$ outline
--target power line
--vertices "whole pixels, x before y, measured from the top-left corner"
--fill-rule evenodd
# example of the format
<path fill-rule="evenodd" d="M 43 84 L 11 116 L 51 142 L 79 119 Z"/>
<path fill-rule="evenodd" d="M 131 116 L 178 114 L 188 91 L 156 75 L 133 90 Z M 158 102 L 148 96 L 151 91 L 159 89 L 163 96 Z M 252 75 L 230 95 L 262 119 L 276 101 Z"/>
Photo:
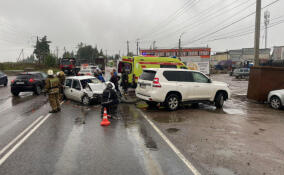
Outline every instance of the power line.
<path fill-rule="evenodd" d="M 250 30 L 252 31 L 248 31 L 237 34 L 226 36 L 225 36 L 218 38 L 207 40 L 203 42 L 209 42 L 221 40 L 228 39 L 229 39 L 245 36 L 251 34 L 255 33 L 254 32 L 254 30 Z M 281 24 L 284 23 L 284 20 L 281 20 L 274 23 L 271 23 L 270 27 L 269 25 L 268 28 L 272 28 L 273 27 Z M 264 30 L 265 29 L 263 25 L 261 30 Z"/>
<path fill-rule="evenodd" d="M 171 35 L 176 33 L 180 33 L 184 31 L 189 28 L 192 30 L 203 24 L 204 24 L 204 20 L 206 23 L 209 21 L 216 18 L 217 17 L 223 15 L 223 13 L 227 10 L 233 10 L 252 0 L 245 1 L 245 3 L 238 4 L 232 8 L 227 8 L 233 5 L 240 0 L 236 0 L 226 7 L 221 6 L 220 8 L 216 8 L 213 11 L 209 12 L 210 9 L 213 9 L 215 4 L 212 6 L 211 6 L 198 15 L 192 17 L 189 21 L 191 21 L 191 22 L 184 25 L 178 29 L 172 32 L 167 33 L 158 35 L 158 38 L 156 38 L 157 40 L 163 37 L 163 35 Z M 188 29 L 186 32 L 189 33 Z M 205 14 L 205 16 L 202 15 Z M 195 22 L 196 21 L 198 22 Z"/>
<path fill-rule="evenodd" d="M 140 38 L 146 38 L 146 36 L 150 36 L 160 31 L 161 27 L 159 26 L 163 26 L 164 27 L 170 24 L 173 20 L 182 15 L 187 11 L 184 10 L 188 10 L 196 1 L 197 3 L 202 0 L 188 0 L 181 8 L 176 11 L 171 15 L 169 16 L 163 21 L 153 27 L 150 31 L 150 32 L 147 33 L 141 36 Z"/>
<path fill-rule="evenodd" d="M 255 14 L 257 12 L 253 12 L 249 14 L 229 24 L 215 31 L 209 33 L 196 39 L 191 42 L 190 42 L 186 44 L 193 43 L 209 36 L 213 34 L 218 33 L 218 32 L 223 30 L 241 21 L 248 18 L 249 17 Z M 272 2 L 265 6 L 260 9 L 262 9 L 266 8 L 274 4 L 279 1 L 281 0 L 276 0 Z"/>

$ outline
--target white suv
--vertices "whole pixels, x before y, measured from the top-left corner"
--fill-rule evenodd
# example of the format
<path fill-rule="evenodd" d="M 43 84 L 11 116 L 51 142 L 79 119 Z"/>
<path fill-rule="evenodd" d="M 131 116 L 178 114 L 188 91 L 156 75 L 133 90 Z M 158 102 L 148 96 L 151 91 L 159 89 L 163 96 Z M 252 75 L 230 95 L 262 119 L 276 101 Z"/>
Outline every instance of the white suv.
<path fill-rule="evenodd" d="M 227 83 L 213 81 L 201 72 L 182 69 L 178 69 L 160 68 L 158 69 L 155 68 L 151 69 L 143 69 L 143 72 L 139 78 L 138 83 L 136 90 L 136 96 L 141 99 L 147 102 L 147 105 L 154 106 L 158 103 L 164 104 L 166 106 L 171 110 L 176 110 L 179 106 L 181 102 L 188 102 L 193 104 L 197 104 L 200 102 L 209 102 L 214 105 L 218 108 L 222 108 L 224 101 L 230 98 L 230 91 Z"/>

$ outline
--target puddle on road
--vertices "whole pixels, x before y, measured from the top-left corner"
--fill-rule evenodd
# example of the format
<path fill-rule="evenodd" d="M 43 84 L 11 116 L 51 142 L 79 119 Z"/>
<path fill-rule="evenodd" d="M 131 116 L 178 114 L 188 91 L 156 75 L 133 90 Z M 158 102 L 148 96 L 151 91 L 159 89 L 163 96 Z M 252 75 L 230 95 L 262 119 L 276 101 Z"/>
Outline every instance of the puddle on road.
<path fill-rule="evenodd" d="M 162 114 L 158 116 L 153 117 L 153 120 L 160 123 L 171 123 L 182 122 L 186 120 L 186 118 L 181 116 L 180 114 L 179 116 L 177 111 L 175 112 L 170 112 L 165 115 Z"/>
<path fill-rule="evenodd" d="M 169 133 L 175 133 L 179 131 L 181 129 L 173 128 L 169 128 L 165 130 Z"/>

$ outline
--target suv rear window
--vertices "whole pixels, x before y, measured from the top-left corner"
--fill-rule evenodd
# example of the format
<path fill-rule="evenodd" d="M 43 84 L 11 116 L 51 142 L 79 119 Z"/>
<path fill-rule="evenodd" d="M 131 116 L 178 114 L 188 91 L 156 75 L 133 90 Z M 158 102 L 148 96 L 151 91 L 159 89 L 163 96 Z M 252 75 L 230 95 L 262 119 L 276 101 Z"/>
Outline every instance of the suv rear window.
<path fill-rule="evenodd" d="M 32 75 L 30 74 L 23 74 L 19 75 L 15 78 L 18 79 L 28 79 L 32 78 Z"/>
<path fill-rule="evenodd" d="M 144 70 L 140 77 L 140 79 L 144 80 L 153 81 L 156 74 L 156 71 L 152 71 Z"/>

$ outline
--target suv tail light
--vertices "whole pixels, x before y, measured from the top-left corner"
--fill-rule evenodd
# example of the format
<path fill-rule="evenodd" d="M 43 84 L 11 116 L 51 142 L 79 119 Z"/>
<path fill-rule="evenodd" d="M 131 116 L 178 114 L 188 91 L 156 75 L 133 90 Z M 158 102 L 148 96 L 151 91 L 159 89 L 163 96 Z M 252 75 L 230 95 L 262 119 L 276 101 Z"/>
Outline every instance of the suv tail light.
<path fill-rule="evenodd" d="M 91 73 L 87 73 L 86 75 L 91 75 Z"/>
<path fill-rule="evenodd" d="M 159 78 L 154 78 L 153 83 L 153 87 L 157 87 L 161 88 L 161 84 L 159 82 Z"/>
<path fill-rule="evenodd" d="M 32 83 L 34 82 L 34 79 L 30 78 L 32 79 L 29 79 L 29 82 Z"/>

